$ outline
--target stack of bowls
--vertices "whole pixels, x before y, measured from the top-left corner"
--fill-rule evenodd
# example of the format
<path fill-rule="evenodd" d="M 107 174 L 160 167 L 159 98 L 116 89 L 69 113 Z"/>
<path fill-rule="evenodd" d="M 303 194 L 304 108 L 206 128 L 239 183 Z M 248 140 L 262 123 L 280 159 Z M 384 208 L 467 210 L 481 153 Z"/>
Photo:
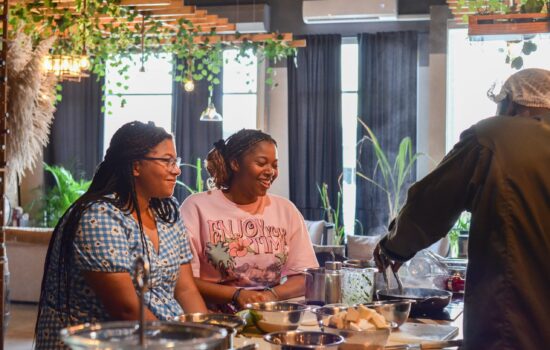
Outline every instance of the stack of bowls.
<path fill-rule="evenodd" d="M 263 337 L 265 341 L 271 344 L 271 348 L 274 350 L 289 350 L 322 349 L 337 349 L 343 343 L 344 339 L 339 335 L 321 332 L 299 331 L 288 331 L 284 332 L 276 332 L 268 334 Z"/>
<path fill-rule="evenodd" d="M 307 306 L 297 303 L 287 302 L 259 302 L 247 304 L 245 306 L 249 311 L 256 327 L 262 332 L 267 333 L 292 330 L 296 330 L 299 326 L 305 312 L 305 311 L 309 309 Z"/>

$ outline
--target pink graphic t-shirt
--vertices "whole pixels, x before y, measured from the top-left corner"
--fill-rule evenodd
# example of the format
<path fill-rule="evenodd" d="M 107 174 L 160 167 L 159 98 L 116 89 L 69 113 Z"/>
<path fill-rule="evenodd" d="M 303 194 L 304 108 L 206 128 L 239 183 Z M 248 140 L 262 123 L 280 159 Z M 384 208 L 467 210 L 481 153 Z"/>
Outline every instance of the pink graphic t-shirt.
<path fill-rule="evenodd" d="M 254 288 L 264 288 L 279 284 L 282 277 L 296 274 L 300 270 L 318 265 L 303 218 L 295 206 L 287 199 L 271 194 L 261 197 L 254 203 L 246 205 L 238 205 L 226 198 L 220 190 L 213 190 L 192 195 L 185 200 L 180 209 L 185 226 L 188 231 L 193 252 L 192 267 L 194 276 L 212 282 Z"/>

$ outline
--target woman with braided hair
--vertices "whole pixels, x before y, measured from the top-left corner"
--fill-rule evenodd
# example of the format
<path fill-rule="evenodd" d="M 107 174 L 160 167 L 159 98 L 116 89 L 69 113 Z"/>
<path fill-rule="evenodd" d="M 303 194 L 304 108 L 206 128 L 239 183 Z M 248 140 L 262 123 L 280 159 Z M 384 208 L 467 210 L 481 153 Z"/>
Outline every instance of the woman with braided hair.
<path fill-rule="evenodd" d="M 178 212 L 177 203 L 172 197 L 176 179 L 180 172 L 180 160 L 177 156 L 172 135 L 150 122 L 146 124 L 136 121 L 124 125 L 114 134 L 104 160 L 97 169 L 89 189 L 65 213 L 55 228 L 47 252 L 35 333 L 37 349 L 65 349 L 59 335 L 59 329 L 72 325 L 117 320 L 137 320 L 139 313 L 139 300 L 136 281 L 133 271 L 136 258 L 140 255 L 150 265 L 150 289 L 144 293 L 146 320 L 168 320 L 185 312 L 203 312 L 207 309 L 194 282 L 190 265 L 192 255 L 188 238 Z"/>
<path fill-rule="evenodd" d="M 244 129 L 223 140 L 217 141 L 207 157 L 207 169 L 211 176 L 209 180 L 209 191 L 192 195 L 185 200 L 180 209 L 184 223 L 191 238 L 193 253 L 192 267 L 198 288 L 209 305 L 242 307 L 245 303 L 287 299 L 303 295 L 305 291 L 304 276 L 298 272 L 303 269 L 318 266 L 303 218 L 295 206 L 287 199 L 266 193 L 278 174 L 278 158 L 275 140 L 269 135 L 257 130 Z"/>

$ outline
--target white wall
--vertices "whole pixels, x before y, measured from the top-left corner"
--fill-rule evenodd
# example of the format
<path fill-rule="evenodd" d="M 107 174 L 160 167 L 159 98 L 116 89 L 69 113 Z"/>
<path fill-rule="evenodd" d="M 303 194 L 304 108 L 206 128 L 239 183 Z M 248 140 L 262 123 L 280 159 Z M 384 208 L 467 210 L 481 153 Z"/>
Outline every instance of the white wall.
<path fill-rule="evenodd" d="M 277 85 L 276 87 L 267 87 L 265 91 L 266 95 L 267 112 L 265 131 L 270 134 L 278 142 L 279 168 L 279 174 L 278 178 L 273 184 L 270 192 L 284 197 L 289 199 L 289 160 L 288 137 L 288 96 L 287 67 L 274 67 L 275 74 L 274 81 Z"/>

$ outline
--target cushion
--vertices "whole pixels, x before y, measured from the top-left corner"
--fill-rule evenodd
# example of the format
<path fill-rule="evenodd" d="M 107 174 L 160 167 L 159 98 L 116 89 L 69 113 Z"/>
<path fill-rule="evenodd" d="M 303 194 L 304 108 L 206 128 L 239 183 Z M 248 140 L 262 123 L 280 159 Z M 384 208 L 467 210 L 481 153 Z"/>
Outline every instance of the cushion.
<path fill-rule="evenodd" d="M 312 243 L 318 245 L 322 244 L 323 235 L 325 228 L 325 221 L 323 220 L 315 221 L 305 220 L 306 226 Z"/>
<path fill-rule="evenodd" d="M 348 251 L 348 255 L 349 259 L 369 260 L 373 259 L 373 252 L 378 242 L 384 235 L 368 236 L 363 236 L 347 235 Z"/>

